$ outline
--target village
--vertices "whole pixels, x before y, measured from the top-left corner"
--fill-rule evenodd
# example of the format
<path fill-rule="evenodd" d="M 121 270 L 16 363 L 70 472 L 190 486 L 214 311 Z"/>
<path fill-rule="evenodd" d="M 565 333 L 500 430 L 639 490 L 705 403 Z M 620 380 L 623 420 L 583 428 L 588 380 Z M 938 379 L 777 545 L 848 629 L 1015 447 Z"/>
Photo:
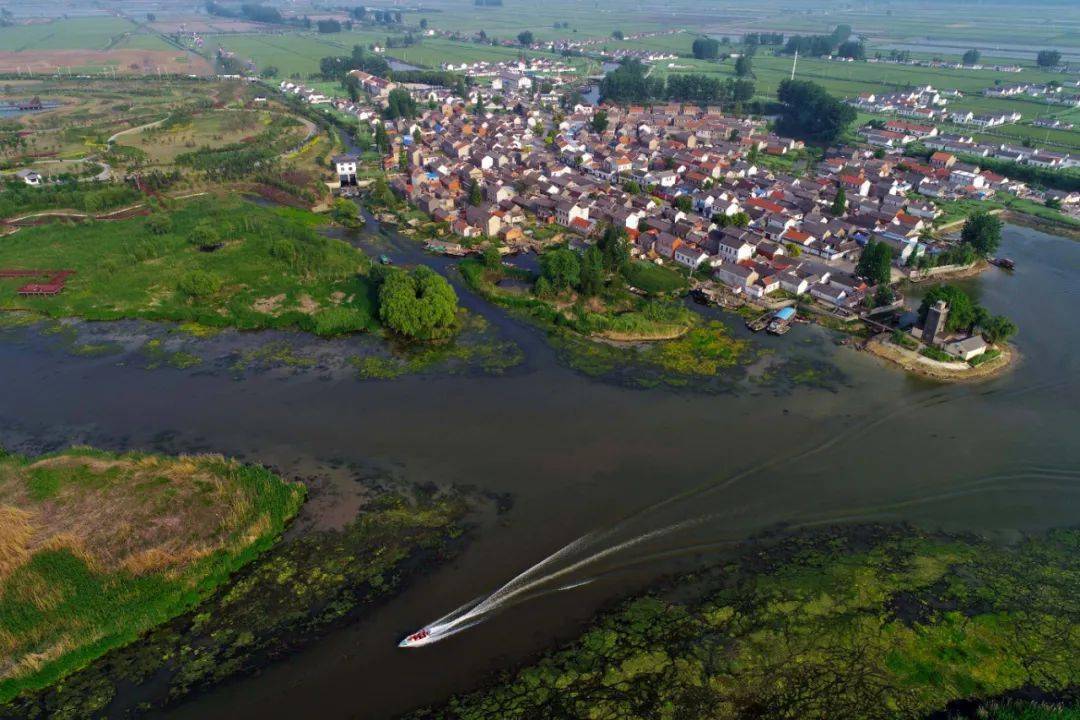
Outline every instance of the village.
<path fill-rule="evenodd" d="M 506 253 L 536 250 L 563 243 L 583 249 L 612 227 L 626 234 L 633 257 L 678 270 L 687 276 L 696 298 L 734 308 L 745 307 L 750 328 L 784 332 L 791 321 L 809 319 L 834 327 L 865 325 L 881 335 L 901 327 L 915 344 L 943 362 L 969 362 L 994 348 L 977 333 L 922 332 L 923 323 L 905 315 L 899 283 L 968 272 L 987 263 L 959 249 L 957 240 L 940 231 L 942 212 L 934 199 L 983 199 L 998 191 L 1024 195 L 1026 186 L 937 149 L 926 161 L 901 155 L 909 140 L 966 153 L 970 145 L 939 134 L 934 127 L 900 119 L 862 130 L 868 145 L 831 148 L 814 164 L 801 141 L 774 134 L 763 120 L 729 116 L 715 108 L 676 103 L 600 107 L 584 102 L 559 110 L 557 89 L 540 94 L 527 67 L 509 63 L 497 68 L 484 67 L 490 83 L 471 87 L 465 98 L 444 87 L 400 86 L 360 71 L 352 71 L 377 107 L 394 91 L 408 91 L 422 108 L 415 117 L 388 120 L 365 105 L 332 100 L 364 121 L 383 126 L 387 140 L 382 162 L 391 192 L 436 222 L 442 236 L 428 239 L 429 249 L 461 255 L 492 245 Z M 859 267 L 865 248 L 888 248 L 888 277 L 875 280 Z M 348 193 L 357 180 L 358 155 L 334 157 L 341 187 Z"/>

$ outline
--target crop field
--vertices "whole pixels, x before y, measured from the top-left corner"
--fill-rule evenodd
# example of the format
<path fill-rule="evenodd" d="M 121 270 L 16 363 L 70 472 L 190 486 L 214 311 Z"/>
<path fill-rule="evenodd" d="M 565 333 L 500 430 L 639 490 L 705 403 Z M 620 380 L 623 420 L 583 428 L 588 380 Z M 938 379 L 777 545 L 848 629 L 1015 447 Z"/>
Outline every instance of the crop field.
<path fill-rule="evenodd" d="M 46 23 L 0 27 L 0 50 L 9 51 L 70 49 L 105 50 L 111 46 L 114 40 L 125 33 L 134 31 L 137 27 L 125 19 L 111 17 L 100 18 L 78 18 L 53 21 Z"/>
<path fill-rule="evenodd" d="M 277 68 L 279 77 L 301 76 L 306 77 L 319 71 L 319 62 L 323 57 L 348 55 L 355 45 L 367 46 L 373 43 L 385 44 L 386 35 L 366 32 L 344 32 L 322 35 L 307 33 L 277 34 L 224 34 L 207 36 L 205 54 L 211 58 L 219 46 L 236 53 L 241 59 L 253 61 L 260 71 L 272 66 Z"/>
<path fill-rule="evenodd" d="M 990 71 L 935 69 L 892 64 L 860 62 L 842 62 L 800 57 L 796 69 L 796 78 L 815 81 L 839 97 L 853 97 L 865 92 L 889 92 L 912 86 L 929 84 L 941 89 L 958 89 L 966 94 L 963 98 L 950 99 L 948 107 L 982 113 L 1018 111 L 1024 116 L 1024 123 L 995 128 L 986 138 L 1004 142 L 1030 140 L 1036 143 L 1053 142 L 1059 149 L 1080 148 L 1080 130 L 1050 130 L 1029 126 L 1032 119 L 1052 117 L 1080 125 L 1080 109 L 1051 104 L 1032 98 L 987 98 L 980 91 L 999 82 L 1004 85 L 1025 82 L 1042 83 L 1055 79 L 1060 81 L 1061 75 L 1027 67 L 1020 73 L 1006 73 Z M 753 61 L 757 95 L 764 99 L 773 99 L 780 82 L 791 75 L 792 57 L 760 53 Z M 679 58 L 657 63 L 654 72 L 660 75 L 675 73 L 702 73 L 734 78 L 734 61 L 710 61 Z"/>

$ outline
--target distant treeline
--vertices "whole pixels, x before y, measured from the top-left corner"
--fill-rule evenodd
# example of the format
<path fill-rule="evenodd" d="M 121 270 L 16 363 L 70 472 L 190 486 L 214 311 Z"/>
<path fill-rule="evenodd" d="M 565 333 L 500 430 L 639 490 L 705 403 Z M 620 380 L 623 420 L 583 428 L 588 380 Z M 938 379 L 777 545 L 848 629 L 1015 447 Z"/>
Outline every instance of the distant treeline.
<path fill-rule="evenodd" d="M 320 73 L 325 80 L 341 80 L 348 71 L 356 69 L 378 76 L 385 77 L 390 73 L 390 67 L 387 61 L 381 56 L 366 52 L 362 46 L 355 45 L 350 56 L 335 56 L 323 57 L 320 61 Z"/>
<path fill-rule="evenodd" d="M 271 24 L 284 24 L 295 25 L 309 28 L 313 25 L 308 17 L 298 18 L 286 18 L 275 8 L 253 3 L 245 3 L 240 5 L 238 10 L 228 7 L 212 0 L 208 0 L 205 5 L 207 12 L 216 16 L 230 18 L 242 18 L 250 21 Z"/>
<path fill-rule="evenodd" d="M 744 44 L 749 45 L 782 45 L 784 42 L 784 33 L 772 33 L 758 32 L 756 33 L 748 33 L 744 35 L 743 40 Z"/>
<path fill-rule="evenodd" d="M 1069 169 L 1055 169 L 1026 164 L 995 158 L 975 156 L 961 155 L 960 160 L 1004 176 L 1038 186 L 1069 192 L 1080 191 L 1080 171 Z"/>
<path fill-rule="evenodd" d="M 503 0 L 474 0 L 474 5 L 481 7 L 499 7 L 503 5 Z"/>
<path fill-rule="evenodd" d="M 850 25 L 838 25 L 830 35 L 794 35 L 788 38 L 787 42 L 782 51 L 786 54 L 794 54 L 797 50 L 799 54 L 816 57 L 830 54 L 850 38 L 852 31 Z"/>
<path fill-rule="evenodd" d="M 391 10 L 370 9 L 363 6 L 356 6 L 349 10 L 350 16 L 356 20 L 368 23 L 394 25 L 403 23 L 403 16 L 401 11 Z"/>
<path fill-rule="evenodd" d="M 755 87 L 753 81 L 732 79 L 722 80 L 701 74 L 672 74 L 667 79 L 647 77 L 644 65 L 638 59 L 627 59 L 616 69 L 606 75 L 600 84 L 600 93 L 604 100 L 621 103 L 643 103 L 653 100 L 669 100 L 702 104 L 717 103 L 745 103 L 753 98 Z"/>

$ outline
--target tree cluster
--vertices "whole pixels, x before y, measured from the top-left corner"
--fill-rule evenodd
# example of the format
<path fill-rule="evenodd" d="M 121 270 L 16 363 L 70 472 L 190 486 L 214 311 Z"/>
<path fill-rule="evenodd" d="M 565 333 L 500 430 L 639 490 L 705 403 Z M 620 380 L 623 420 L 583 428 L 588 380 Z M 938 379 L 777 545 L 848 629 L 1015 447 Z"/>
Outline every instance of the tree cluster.
<path fill-rule="evenodd" d="M 715 59 L 719 57 L 720 49 L 720 44 L 716 39 L 710 38 L 696 38 L 692 44 L 692 53 L 694 58 L 699 59 Z"/>
<path fill-rule="evenodd" d="M 784 108 L 777 127 L 781 133 L 822 145 L 832 145 L 844 131 L 856 118 L 856 112 L 854 108 L 829 94 L 822 86 L 810 81 L 785 79 L 781 82 L 777 95 Z"/>
<path fill-rule="evenodd" d="M 452 286 L 440 275 L 428 267 L 422 265 L 409 272 L 402 270 L 391 270 L 385 275 L 379 290 L 379 317 L 386 326 L 399 334 L 409 338 L 428 340 L 448 337 L 455 329 L 457 317 L 458 298 Z"/>
<path fill-rule="evenodd" d="M 748 46 L 767 45 L 782 45 L 784 42 L 784 33 L 779 33 L 758 32 L 754 33 L 746 33 L 743 37 L 743 43 Z"/>
<path fill-rule="evenodd" d="M 795 35 L 789 37 L 783 50 L 784 54 L 793 54 L 797 51 L 801 55 L 818 57 L 830 54 L 851 36 L 851 28 L 847 25 L 838 25 L 830 35 L 811 35 L 807 36 Z"/>
<path fill-rule="evenodd" d="M 1061 61 L 1061 52 L 1054 50 L 1042 50 L 1038 52 L 1036 60 L 1038 67 L 1049 68 L 1058 66 Z"/>
<path fill-rule="evenodd" d="M 387 105 L 384 111 L 385 117 L 392 120 L 397 118 L 412 119 L 417 115 L 417 106 L 416 102 L 405 88 L 396 88 L 390 91 L 387 100 Z"/>
<path fill-rule="evenodd" d="M 971 213 L 966 220 L 961 232 L 961 239 L 962 243 L 971 247 L 977 253 L 982 256 L 990 256 L 996 251 L 1000 243 L 1003 225 L 1000 219 L 982 210 Z"/>
<path fill-rule="evenodd" d="M 1006 340 L 1018 331 L 1017 325 L 1004 315 L 992 315 L 957 286 L 945 284 L 931 288 L 924 297 L 918 311 L 920 321 L 925 322 L 929 309 L 939 301 L 944 301 L 949 308 L 945 326 L 947 331 L 958 331 L 973 332 L 978 328 L 988 342 L 995 343 Z"/>
<path fill-rule="evenodd" d="M 892 260 L 893 256 L 891 247 L 885 243 L 871 240 L 864 249 L 855 269 L 856 275 L 866 278 L 872 285 L 886 285 L 890 282 Z"/>

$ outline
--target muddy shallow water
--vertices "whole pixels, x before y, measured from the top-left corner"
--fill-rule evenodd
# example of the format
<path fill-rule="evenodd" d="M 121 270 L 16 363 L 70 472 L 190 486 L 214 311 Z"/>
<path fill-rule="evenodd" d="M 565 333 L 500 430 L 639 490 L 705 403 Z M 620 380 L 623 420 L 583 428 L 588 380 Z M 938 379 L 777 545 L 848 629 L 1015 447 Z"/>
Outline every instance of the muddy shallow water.
<path fill-rule="evenodd" d="M 79 442 L 121 448 L 220 452 L 275 466 L 285 474 L 322 477 L 307 512 L 309 522 L 337 523 L 359 503 L 352 473 L 332 470 L 349 466 L 379 468 L 411 481 L 468 485 L 513 496 L 513 507 L 498 524 L 484 529 L 455 562 L 414 583 L 404 594 L 363 621 L 341 629 L 296 655 L 167 712 L 168 717 L 299 718 L 317 707 L 321 718 L 382 718 L 468 690 L 486 676 L 576 632 L 601 604 L 668 572 L 710 559 L 707 550 L 679 549 L 723 539 L 738 539 L 768 526 L 848 519 L 901 519 L 933 527 L 976 531 L 1007 542 L 1025 531 L 1078 522 L 1080 325 L 1073 315 L 1080 289 L 1080 244 L 1010 225 L 1002 252 L 1019 263 L 1012 276 L 994 269 L 965 283 L 991 311 L 1008 313 L 1019 324 L 1022 364 L 1008 375 L 977 385 L 946 386 L 906 376 L 872 357 L 834 344 L 831 333 L 802 324 L 782 338 L 754 336 L 769 358 L 807 358 L 837 368 L 842 381 L 824 389 L 796 382 L 780 385 L 756 382 L 757 365 L 721 394 L 665 389 L 643 390 L 585 376 L 563 365 L 539 332 L 459 289 L 465 307 L 486 321 L 489 336 L 518 347 L 521 361 L 495 375 L 476 368 L 452 373 L 432 371 L 385 380 L 362 380 L 341 358 L 369 340 L 336 341 L 331 347 L 289 333 L 223 334 L 207 340 L 164 338 L 168 348 L 205 356 L 198 364 L 147 362 L 143 333 L 169 333 L 136 325 L 75 329 L 79 335 L 115 335 L 109 350 L 72 352 L 82 342 L 23 328 L 0 333 L 0 445 L 30 452 Z M 579 559 L 687 519 L 699 521 L 605 555 L 561 579 L 599 578 L 589 585 L 525 601 L 444 642 L 414 652 L 396 649 L 401 636 L 496 587 L 588 531 L 618 525 L 616 532 L 579 550 Z M 399 263 L 426 261 L 446 270 L 453 262 L 424 256 L 413 241 L 369 230 L 355 240 Z M 235 358 L 275 343 L 286 343 L 296 355 L 323 353 L 315 364 L 284 362 L 279 351 L 238 369 Z M 739 319 L 727 316 L 737 335 L 743 335 Z"/>

